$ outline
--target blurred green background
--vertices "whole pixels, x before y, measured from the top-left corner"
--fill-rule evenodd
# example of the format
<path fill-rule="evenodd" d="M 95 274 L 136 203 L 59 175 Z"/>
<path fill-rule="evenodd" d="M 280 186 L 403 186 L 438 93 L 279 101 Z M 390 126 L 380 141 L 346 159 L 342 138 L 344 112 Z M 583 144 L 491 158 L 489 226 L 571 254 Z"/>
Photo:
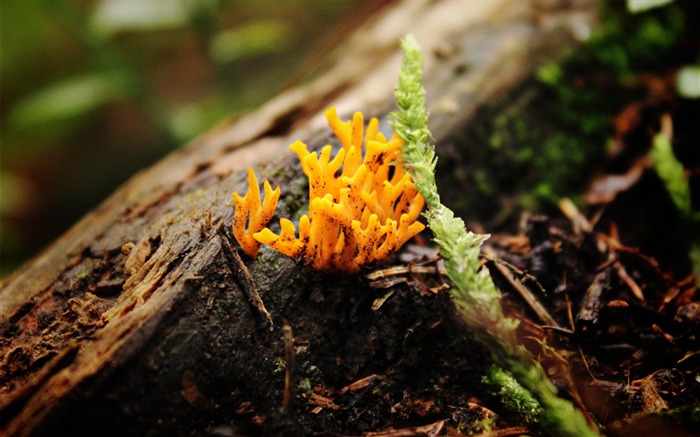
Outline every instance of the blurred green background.
<path fill-rule="evenodd" d="M 285 88 L 313 78 L 322 69 L 323 55 L 338 44 L 355 26 L 392 0 L 0 0 L 1 37 L 0 129 L 0 277 L 5 276 L 52 241 L 132 175 L 221 122 L 261 105 Z M 579 195 L 602 160 L 613 134 L 615 118 L 624 107 L 659 94 L 651 84 L 668 84 L 677 80 L 678 96 L 665 97 L 674 103 L 673 115 L 677 136 L 674 147 L 684 157 L 687 168 L 697 168 L 697 115 L 700 102 L 700 68 L 698 27 L 690 25 L 698 13 L 699 1 L 629 0 L 622 2 L 600 2 L 601 26 L 584 47 L 564 62 L 547 62 L 536 74 L 545 102 L 534 120 L 493 116 L 479 126 L 481 137 L 468 139 L 472 144 L 489 145 L 471 151 L 473 195 L 462 198 L 479 206 L 463 209 L 501 220 L 488 202 L 498 207 L 498 195 L 518 195 L 523 208 L 536 209 L 544 204 L 556 209 L 559 197 Z M 515 168 L 520 179 L 516 192 L 509 193 Z"/>
<path fill-rule="evenodd" d="M 2 22 L 1 56 L 0 253 L 0 276 L 5 276 L 55 238 L 132 175 L 227 118 L 254 109 L 286 87 L 313 76 L 314 56 L 333 47 L 356 22 L 382 6 L 386 1 L 335 0 L 2 0 L 0 15 Z"/>

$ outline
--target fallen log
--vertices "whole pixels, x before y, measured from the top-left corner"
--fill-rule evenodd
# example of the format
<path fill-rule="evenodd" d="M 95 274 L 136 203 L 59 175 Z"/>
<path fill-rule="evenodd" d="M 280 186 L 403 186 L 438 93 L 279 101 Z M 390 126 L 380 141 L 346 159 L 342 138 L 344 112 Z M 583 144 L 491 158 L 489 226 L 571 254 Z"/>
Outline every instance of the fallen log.
<path fill-rule="evenodd" d="M 316 416 L 295 414 L 293 404 L 279 413 L 285 395 L 282 326 L 291 326 L 298 354 L 296 366 L 300 383 L 341 388 L 373 373 L 391 374 L 392 366 L 428 371 L 431 363 L 410 346 L 432 335 L 451 336 L 459 327 L 446 293 L 430 299 L 406 292 L 377 311 L 370 308 L 376 294 L 361 276 L 342 280 L 309 271 L 267 249 L 254 260 L 243 259 L 243 268 L 230 229 L 232 217 L 231 192 L 246 192 L 246 167 L 255 166 L 261 178 L 282 186 L 281 211 L 291 212 L 305 195 L 303 173 L 288 145 L 299 138 L 315 149 L 332 141 L 321 112 L 333 104 L 344 118 L 356 110 L 380 118 L 384 131 L 401 58 L 398 40 L 407 33 L 413 33 L 426 52 L 426 83 L 432 130 L 439 145 L 473 122 L 480 106 L 507 95 L 523 83 L 544 60 L 559 59 L 570 45 L 578 44 L 595 19 L 594 2 L 403 2 L 385 6 L 327 55 L 325 72 L 309 83 L 284 92 L 254 113 L 219 127 L 132 178 L 37 257 L 1 283 L 0 425 L 3 435 L 171 435 L 200 434 L 229 435 L 318 430 L 344 432 L 376 430 L 391 426 L 390 416 L 373 415 L 376 421 L 350 421 L 340 413 Z M 485 353 L 459 334 L 449 343 L 421 347 L 421 353 L 433 353 L 433 359 L 450 357 L 447 346 L 473 350 L 452 365 L 479 369 L 486 365 Z M 272 324 L 249 299 L 257 292 L 271 315 Z M 309 393 L 301 392 L 296 395 L 297 411 L 302 411 Z M 253 282 L 244 277 L 248 269 Z"/>

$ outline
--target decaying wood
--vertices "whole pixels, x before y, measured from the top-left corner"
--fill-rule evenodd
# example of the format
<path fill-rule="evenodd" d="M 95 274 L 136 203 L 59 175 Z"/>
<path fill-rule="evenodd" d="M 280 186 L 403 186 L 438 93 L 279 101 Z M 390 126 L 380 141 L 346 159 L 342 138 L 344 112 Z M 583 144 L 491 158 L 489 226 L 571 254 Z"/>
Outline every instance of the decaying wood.
<path fill-rule="evenodd" d="M 479 106 L 504 95 L 528 78 L 543 60 L 557 58 L 594 25 L 594 2 L 496 1 L 485 2 L 396 2 L 382 9 L 327 56 L 325 71 L 311 83 L 286 91 L 254 113 L 216 129 L 135 176 L 42 253 L 1 283 L 0 424 L 3 435 L 43 435 L 57 432 L 91 435 L 184 433 L 211 431 L 212 422 L 226 424 L 219 436 L 246 432 L 246 423 L 258 423 L 282 404 L 284 381 L 270 373 L 275 359 L 284 355 L 280 329 L 289 320 L 297 339 L 315 335 L 292 323 L 303 311 L 307 316 L 327 311 L 310 300 L 297 309 L 298 299 L 317 279 L 293 262 L 266 251 L 254 261 L 246 261 L 264 303 L 251 304 L 240 284 L 245 282 L 226 247 L 238 247 L 228 230 L 232 220 L 231 192 L 246 190 L 245 168 L 255 165 L 260 176 L 283 186 L 282 212 L 303 192 L 301 172 L 287 146 L 297 138 L 316 148 L 331 140 L 320 112 L 332 104 L 345 116 L 359 110 L 387 121 L 401 57 L 397 41 L 408 32 L 413 33 L 426 53 L 426 81 L 433 131 L 437 145 L 471 122 Z M 338 286 L 357 294 L 365 285 L 352 279 Z M 275 322 L 272 331 L 266 317 Z M 230 411 L 220 406 L 235 405 Z"/>

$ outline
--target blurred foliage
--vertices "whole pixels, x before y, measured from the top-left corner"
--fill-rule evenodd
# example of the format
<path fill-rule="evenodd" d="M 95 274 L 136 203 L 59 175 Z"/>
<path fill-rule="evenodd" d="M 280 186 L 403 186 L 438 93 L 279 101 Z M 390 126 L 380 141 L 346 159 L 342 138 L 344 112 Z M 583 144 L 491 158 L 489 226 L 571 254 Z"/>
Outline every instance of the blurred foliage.
<path fill-rule="evenodd" d="M 350 23 L 382 5 L 382 1 L 345 0 L 336 2 L 313 0 L 280 1 L 272 0 L 3 0 L 1 6 L 2 55 L 0 63 L 2 159 L 0 165 L 0 275 L 6 275 L 103 199 L 132 174 L 229 116 L 245 112 L 267 101 L 302 73 L 309 55 L 333 45 Z"/>
<path fill-rule="evenodd" d="M 697 61 L 698 34 L 697 27 L 688 24 L 691 17 L 697 16 L 699 2 L 677 2 L 631 14 L 622 2 L 602 2 L 599 10 L 600 24 L 588 37 L 584 46 L 564 52 L 559 61 L 545 62 L 528 83 L 481 108 L 475 121 L 465 128 L 450 158 L 462 162 L 459 166 L 446 159 L 439 160 L 443 173 L 450 173 L 459 180 L 450 207 L 492 232 L 514 226 L 523 210 L 556 214 L 561 197 L 568 197 L 580 203 L 581 195 L 606 162 L 615 133 L 615 119 L 631 103 L 643 101 L 655 91 L 649 88 L 657 83 L 672 84 L 679 67 Z"/>
<path fill-rule="evenodd" d="M 294 0 L 1 0 L 0 111 L 0 276 L 7 274 L 105 198 L 128 177 L 228 117 L 248 111 L 315 71 L 318 59 L 308 56 L 330 50 L 351 26 L 382 5 L 385 0 Z M 603 3 L 602 30 L 591 36 L 586 48 L 573 54 L 565 63 L 545 63 L 536 76 L 538 92 L 513 95 L 485 110 L 483 120 L 464 142 L 482 145 L 470 151 L 466 177 L 476 193 L 454 207 L 477 220 L 500 220 L 497 199 L 511 196 L 521 208 L 554 206 L 560 197 L 579 194 L 601 160 L 613 131 L 612 119 L 622 107 L 646 93 L 638 78 L 646 74 L 665 74 L 684 65 L 677 77 L 679 93 L 697 99 L 697 30 L 688 25 L 689 16 L 697 15 L 697 2 L 630 0 L 626 3 Z M 626 6 L 639 12 L 630 15 Z"/>
<path fill-rule="evenodd" d="M 630 12 L 634 13 L 646 11 L 652 9 L 659 7 L 662 7 L 672 2 L 674 0 L 627 0 L 627 8 Z"/>
<path fill-rule="evenodd" d="M 600 8 L 601 26 L 590 35 L 584 47 L 568 53 L 563 62 L 548 61 L 539 68 L 532 84 L 522 91 L 510 93 L 504 101 L 495 102 L 483 110 L 483 121 L 466 133 L 463 143 L 482 145 L 469 150 L 470 167 L 465 177 L 477 192 L 475 196 L 462 196 L 464 204 L 455 206 L 461 211 L 468 211 L 473 219 L 490 222 L 494 226 L 518 215 L 518 210 L 527 209 L 554 212 L 561 197 L 578 198 L 601 167 L 614 134 L 614 120 L 621 110 L 633 102 L 643 101 L 650 91 L 648 78 L 672 76 L 677 69 L 697 56 L 697 36 L 687 22 L 695 9 L 689 2 L 677 2 L 632 14 L 625 9 L 625 3 L 603 3 Z M 504 210 L 504 197 L 510 209 Z"/>
<path fill-rule="evenodd" d="M 675 205 L 684 218 L 691 219 L 692 215 L 692 207 L 690 190 L 688 180 L 685 175 L 685 170 L 683 165 L 676 157 L 673 151 L 671 140 L 671 136 L 670 119 L 667 123 L 669 127 L 660 131 L 654 138 L 653 145 L 650 155 L 656 172 L 663 182 Z"/>
<path fill-rule="evenodd" d="M 18 101 L 7 116 L 7 127 L 14 132 L 36 128 L 40 128 L 47 123 L 67 121 L 75 118 L 84 117 L 124 95 L 124 90 L 117 86 L 115 79 L 108 74 L 92 74 L 72 78 L 54 84 Z"/>
<path fill-rule="evenodd" d="M 602 9 L 603 27 L 591 36 L 584 49 L 578 52 L 563 64 L 547 63 L 538 72 L 537 78 L 546 88 L 557 104 L 549 105 L 549 118 L 563 129 L 550 134 L 535 171 L 548 176 L 525 199 L 532 203 L 547 201 L 556 206 L 561 197 L 578 196 L 601 160 L 613 132 L 613 118 L 629 103 L 641 99 L 648 91 L 644 83 L 634 79 L 647 74 L 659 74 L 679 61 L 672 61 L 674 48 L 684 36 L 686 17 L 681 9 L 671 6 L 632 16 L 612 5 Z M 590 170 L 571 172 L 576 168 Z M 568 155 L 563 161 L 561 154 Z"/>
<path fill-rule="evenodd" d="M 679 70 L 677 77 L 676 85 L 678 93 L 683 97 L 689 99 L 700 99 L 700 64 L 696 65 L 689 65 L 684 67 Z"/>

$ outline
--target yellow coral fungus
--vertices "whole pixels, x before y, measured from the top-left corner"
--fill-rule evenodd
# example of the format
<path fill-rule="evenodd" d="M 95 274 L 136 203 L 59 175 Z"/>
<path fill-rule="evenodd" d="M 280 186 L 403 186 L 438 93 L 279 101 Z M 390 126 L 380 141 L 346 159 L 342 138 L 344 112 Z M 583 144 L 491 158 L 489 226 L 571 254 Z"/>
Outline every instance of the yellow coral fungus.
<path fill-rule="evenodd" d="M 396 164 L 399 159 L 400 139 L 395 135 L 388 140 L 378 129 L 378 120 L 373 117 L 365 129 L 362 113 L 355 113 L 352 121 L 343 122 L 337 115 L 335 108 L 331 107 L 324 113 L 332 129 L 343 146 L 332 159 L 332 146 L 325 146 L 320 154 L 310 153 L 304 143 L 297 141 L 289 147 L 298 155 L 304 172 L 309 180 L 309 213 L 300 217 L 298 237 L 293 223 L 284 217 L 280 221 L 281 230 L 279 236 L 267 228 L 262 229 L 269 219 L 266 215 L 255 221 L 256 226 L 262 223 L 259 233 L 254 230 L 252 213 L 248 235 L 243 229 L 248 212 L 244 203 L 240 210 L 237 194 L 234 222 L 234 234 L 246 253 L 253 256 L 261 242 L 292 258 L 304 258 L 311 268 L 321 270 L 356 272 L 363 266 L 374 264 L 385 260 L 394 253 L 407 241 L 422 230 L 424 225 L 416 221 L 425 203 L 407 174 Z M 255 176 L 249 176 L 249 194 L 258 192 Z M 258 244 L 254 252 L 248 250 L 254 243 Z M 266 193 L 270 186 L 266 183 Z"/>
<path fill-rule="evenodd" d="M 280 194 L 280 187 L 273 190 L 267 180 L 264 184 L 264 199 L 261 204 L 259 189 L 257 179 L 252 168 L 248 168 L 248 177 L 249 189 L 245 197 L 240 197 L 237 193 L 233 193 L 233 197 L 235 206 L 235 212 L 233 220 L 233 234 L 246 254 L 252 257 L 256 256 L 261 245 L 254 237 L 254 234 L 262 230 L 270 220 L 274 214 Z M 246 232 L 246 221 L 248 221 L 248 232 Z"/>

